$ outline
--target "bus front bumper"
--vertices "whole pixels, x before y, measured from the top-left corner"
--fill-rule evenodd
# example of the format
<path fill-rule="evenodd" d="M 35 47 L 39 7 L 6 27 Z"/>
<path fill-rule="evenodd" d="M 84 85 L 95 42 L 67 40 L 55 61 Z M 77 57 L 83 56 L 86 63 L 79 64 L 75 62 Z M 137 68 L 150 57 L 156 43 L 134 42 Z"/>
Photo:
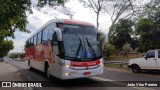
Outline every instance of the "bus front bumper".
<path fill-rule="evenodd" d="M 61 76 L 62 76 L 61 79 L 70 79 L 81 78 L 94 76 L 103 74 L 103 67 L 105 66 L 101 66 L 99 67 L 94 69 L 86 70 L 76 70 L 68 69 L 64 70 L 64 71 Z"/>

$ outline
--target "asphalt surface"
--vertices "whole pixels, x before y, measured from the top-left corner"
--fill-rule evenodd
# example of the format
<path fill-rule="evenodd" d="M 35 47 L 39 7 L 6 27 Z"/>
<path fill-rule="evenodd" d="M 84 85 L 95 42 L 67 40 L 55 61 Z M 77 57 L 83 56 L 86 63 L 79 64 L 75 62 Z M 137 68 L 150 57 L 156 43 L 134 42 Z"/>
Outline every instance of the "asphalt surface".
<path fill-rule="evenodd" d="M 9 64 L 18 70 L 17 71 L 19 74 L 20 72 L 19 77 L 23 81 L 38 81 L 51 82 L 50 85 L 51 87 L 33 88 L 23 88 L 22 90 L 59 90 L 79 90 L 99 90 L 97 89 L 106 90 L 143 90 L 159 90 L 160 88 L 158 87 L 123 87 L 124 84 L 123 81 L 160 81 L 160 72 L 145 72 L 138 74 L 130 72 L 130 70 L 128 71 L 123 72 L 114 70 L 107 69 L 105 70 L 103 75 L 92 77 L 79 79 L 67 80 L 60 80 L 53 77 L 52 78 L 51 80 L 47 79 L 45 75 L 41 72 L 37 70 L 30 71 L 26 63 L 18 61 L 7 61 L 5 62 Z M 0 88 L 2 90 L 9 90 L 6 88 Z M 118 82 L 119 83 L 113 81 L 120 81 L 120 83 Z M 110 86 L 114 86 L 115 87 L 112 87 Z"/>

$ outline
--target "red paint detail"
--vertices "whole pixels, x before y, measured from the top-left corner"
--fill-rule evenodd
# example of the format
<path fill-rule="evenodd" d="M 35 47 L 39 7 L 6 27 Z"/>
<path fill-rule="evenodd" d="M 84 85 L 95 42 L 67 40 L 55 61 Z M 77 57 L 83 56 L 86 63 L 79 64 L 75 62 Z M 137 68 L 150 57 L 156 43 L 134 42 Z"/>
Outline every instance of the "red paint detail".
<path fill-rule="evenodd" d="M 90 75 L 92 73 L 90 72 L 84 72 L 83 75 Z"/>
<path fill-rule="evenodd" d="M 95 61 L 82 62 L 78 62 L 72 61 L 70 62 L 70 66 L 79 67 L 81 67 L 92 66 L 99 65 L 100 64 L 100 60 L 97 60 Z"/>
<path fill-rule="evenodd" d="M 38 45 L 27 48 L 26 48 L 25 53 L 25 57 L 26 61 L 27 59 L 31 60 L 44 62 L 46 58 L 47 59 L 48 59 L 49 62 L 51 62 L 51 52 L 49 51 L 51 51 L 49 47 L 45 45 L 48 45 L 43 43 L 42 44 L 38 44 Z M 43 49 L 39 51 L 38 48 L 39 48 Z M 48 43 L 47 41 L 46 43 Z"/>
<path fill-rule="evenodd" d="M 74 71 L 72 72 L 68 73 L 70 74 L 76 74 L 78 72 Z"/>
<path fill-rule="evenodd" d="M 93 24 L 86 22 L 76 20 L 64 19 L 63 18 L 64 24 L 78 24 L 86 26 L 93 26 Z"/>

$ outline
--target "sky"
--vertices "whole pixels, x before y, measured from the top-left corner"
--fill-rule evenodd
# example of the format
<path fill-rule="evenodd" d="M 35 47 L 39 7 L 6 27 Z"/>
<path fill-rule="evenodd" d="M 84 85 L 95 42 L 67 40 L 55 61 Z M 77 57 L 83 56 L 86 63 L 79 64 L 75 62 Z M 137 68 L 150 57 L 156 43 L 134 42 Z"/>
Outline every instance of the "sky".
<path fill-rule="evenodd" d="M 39 10 L 35 6 L 37 2 L 35 1 L 37 0 L 32 0 L 32 8 L 33 14 L 31 14 L 27 13 L 28 18 L 27 18 L 29 23 L 27 24 L 26 28 L 30 30 L 32 32 L 30 33 L 21 32 L 17 30 L 15 33 L 15 39 L 11 39 L 14 43 L 14 49 L 9 52 L 22 52 L 25 44 L 25 41 L 49 20 L 58 18 L 59 19 L 70 19 L 70 16 L 65 14 L 71 13 L 69 14 L 73 14 L 73 19 L 76 20 L 85 21 L 94 24 L 96 27 L 96 15 L 93 11 L 93 10 L 89 8 L 85 8 L 83 5 L 83 3 L 80 3 L 79 0 L 70 0 L 64 5 L 68 8 L 63 8 L 62 6 L 58 6 L 56 9 L 51 7 L 47 6 L 44 7 Z M 109 27 L 111 24 L 111 22 L 109 16 L 102 14 L 101 13 L 99 20 L 99 30 L 104 31 L 106 33 L 108 33 L 109 29 Z"/>

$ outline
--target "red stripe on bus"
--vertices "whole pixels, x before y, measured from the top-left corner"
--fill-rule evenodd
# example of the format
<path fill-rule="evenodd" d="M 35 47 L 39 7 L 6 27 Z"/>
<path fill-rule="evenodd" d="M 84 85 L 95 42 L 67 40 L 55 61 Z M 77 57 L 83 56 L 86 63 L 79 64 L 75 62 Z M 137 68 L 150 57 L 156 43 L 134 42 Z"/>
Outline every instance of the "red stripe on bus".
<path fill-rule="evenodd" d="M 63 20 L 65 24 L 79 24 L 87 26 L 94 26 L 90 23 L 81 21 L 76 20 L 64 19 Z"/>
<path fill-rule="evenodd" d="M 100 64 L 100 60 L 95 60 L 97 61 L 93 61 L 83 62 L 78 62 L 72 61 L 70 62 L 70 66 L 79 67 L 94 66 Z"/>

